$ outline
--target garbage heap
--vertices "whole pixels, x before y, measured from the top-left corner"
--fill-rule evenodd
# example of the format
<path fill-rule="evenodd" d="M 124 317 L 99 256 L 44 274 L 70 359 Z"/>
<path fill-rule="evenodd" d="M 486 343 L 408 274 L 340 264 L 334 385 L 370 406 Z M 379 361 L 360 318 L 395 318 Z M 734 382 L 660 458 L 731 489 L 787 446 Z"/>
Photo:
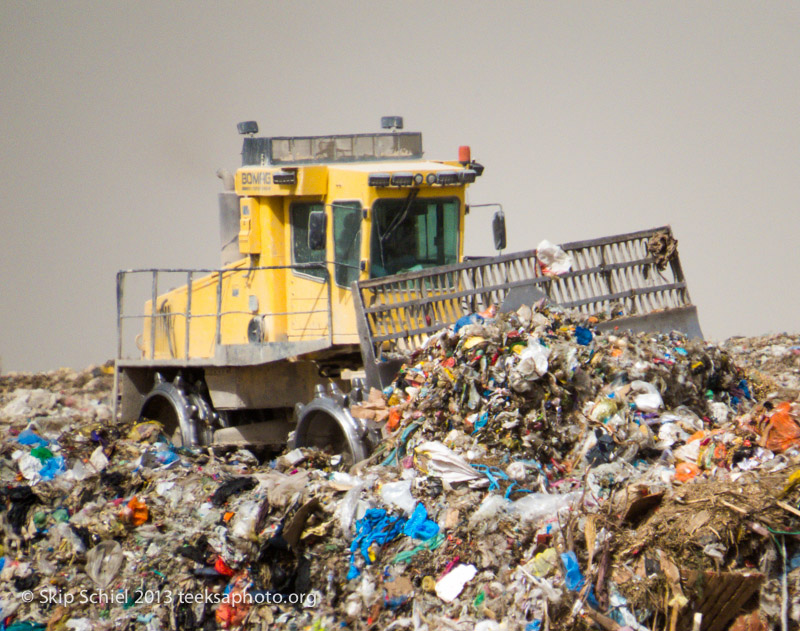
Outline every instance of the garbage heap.
<path fill-rule="evenodd" d="M 0 629 L 429 629 L 530 630 L 547 629 L 797 629 L 800 618 L 800 426 L 794 400 L 783 400 L 775 376 L 741 369 L 726 349 L 673 334 L 597 333 L 594 320 L 574 313 L 528 307 L 490 319 L 475 315 L 436 335 L 412 357 L 390 387 L 351 404 L 352 414 L 380 424 L 385 437 L 370 459 L 345 470 L 341 456 L 300 448 L 263 461 L 246 450 L 185 449 L 170 445 L 156 422 L 126 426 L 110 423 L 107 393 L 61 389 L 56 385 L 0 390 L 4 436 L 0 456 L 0 477 L 4 502 Z"/>

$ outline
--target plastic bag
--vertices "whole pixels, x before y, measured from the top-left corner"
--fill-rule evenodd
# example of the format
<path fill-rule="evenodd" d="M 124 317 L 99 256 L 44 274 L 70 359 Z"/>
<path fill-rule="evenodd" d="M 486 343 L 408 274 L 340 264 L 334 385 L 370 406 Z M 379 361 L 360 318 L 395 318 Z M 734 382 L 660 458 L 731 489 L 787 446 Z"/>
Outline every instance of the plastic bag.
<path fill-rule="evenodd" d="M 86 573 L 99 588 L 104 589 L 113 581 L 120 569 L 124 560 L 123 551 L 119 543 L 112 540 L 101 542 L 90 550 L 86 556 L 87 560 L 85 569 Z"/>
<path fill-rule="evenodd" d="M 90 457 L 89 461 L 94 467 L 97 472 L 102 471 L 108 466 L 109 462 L 103 451 L 102 446 L 98 446 L 93 452 Z"/>
<path fill-rule="evenodd" d="M 788 402 L 783 402 L 776 407 L 776 411 L 770 416 L 768 421 L 761 434 L 761 440 L 762 446 L 774 452 L 779 453 L 795 447 L 800 447 L 800 427 L 791 414 L 791 404 Z"/>
<path fill-rule="evenodd" d="M 437 535 L 439 531 L 438 524 L 428 518 L 427 510 L 423 503 L 419 503 L 415 507 L 411 516 L 403 529 L 403 534 L 416 539 L 427 540 Z"/>
<path fill-rule="evenodd" d="M 542 240 L 537 247 L 537 257 L 545 274 L 564 274 L 572 269 L 573 263 L 572 257 L 568 254 L 560 247 L 546 240 Z"/>
<path fill-rule="evenodd" d="M 149 508 L 145 503 L 139 500 L 137 496 L 133 496 L 124 508 L 120 511 L 120 518 L 123 522 L 128 523 L 134 526 L 138 526 L 143 524 L 149 519 Z"/>
<path fill-rule="evenodd" d="M 43 438 L 30 429 L 24 429 L 17 437 L 17 443 L 28 446 L 45 446 L 50 443 L 47 439 Z"/>
<path fill-rule="evenodd" d="M 633 401 L 638 410 L 645 412 L 649 412 L 653 413 L 658 411 L 664 405 L 661 395 L 655 386 L 646 382 L 637 380 L 631 383 L 631 391 L 639 394 L 634 397 Z"/>
<path fill-rule="evenodd" d="M 554 495 L 543 493 L 530 493 L 512 503 L 510 508 L 511 512 L 517 515 L 524 521 L 540 519 L 549 516 L 554 516 L 558 511 L 568 507 L 582 494 L 577 491 L 561 495 Z"/>
<path fill-rule="evenodd" d="M 380 489 L 380 495 L 384 502 L 397 507 L 409 514 L 415 510 L 416 501 L 411 493 L 411 488 L 412 480 L 405 480 L 397 482 L 383 484 Z"/>
<path fill-rule="evenodd" d="M 509 509 L 512 503 L 501 495 L 497 494 L 488 494 L 470 517 L 468 524 L 468 529 L 472 529 L 479 525 L 483 525 L 487 526 L 491 525 L 496 526 L 498 521 L 498 517 Z"/>
<path fill-rule="evenodd" d="M 579 345 L 588 346 L 592 341 L 593 335 L 590 329 L 576 325 L 575 330 L 575 336 L 576 340 Z"/>
<path fill-rule="evenodd" d="M 681 429 L 677 423 L 667 422 L 662 425 L 659 429 L 658 434 L 659 441 L 655 446 L 659 449 L 664 449 L 672 446 L 677 442 L 685 441 L 690 437 L 687 433 Z"/>
<path fill-rule="evenodd" d="M 550 355 L 550 349 L 534 340 L 520 355 L 520 361 L 515 370 L 527 379 L 537 379 L 545 374 L 548 369 L 548 359 Z"/>
<path fill-rule="evenodd" d="M 674 479 L 680 482 L 686 482 L 696 477 L 701 471 L 697 465 L 689 462 L 682 462 L 676 465 Z"/>
<path fill-rule="evenodd" d="M 420 457 L 422 471 L 441 478 L 451 484 L 476 480 L 483 477 L 460 456 L 438 441 L 430 441 L 418 445 L 415 449 L 416 454 Z"/>
<path fill-rule="evenodd" d="M 69 472 L 71 478 L 76 481 L 81 481 L 85 479 L 91 475 L 91 473 L 86 467 L 81 460 L 76 460 Z"/>
<path fill-rule="evenodd" d="M 368 486 L 368 481 L 360 481 L 346 493 L 344 497 L 337 507 L 336 512 L 343 535 L 348 540 L 352 539 L 353 535 L 352 529 L 355 519 L 356 512 L 362 491 Z"/>
<path fill-rule="evenodd" d="M 17 461 L 17 465 L 22 476 L 34 484 L 42 479 L 40 473 L 43 467 L 42 461 L 29 454 L 21 454 Z"/>
<path fill-rule="evenodd" d="M 592 407 L 589 415 L 592 420 L 599 421 L 604 421 L 616 413 L 619 408 L 619 401 L 614 398 L 607 397 L 600 400 Z"/>
<path fill-rule="evenodd" d="M 261 504 L 259 501 L 247 501 L 236 507 L 236 513 L 231 525 L 231 533 L 235 536 L 244 539 L 250 539 L 255 536 L 255 527 Z"/>
<path fill-rule="evenodd" d="M 560 555 L 565 571 L 565 582 L 568 590 L 573 591 L 579 591 L 583 585 L 585 580 L 581 572 L 575 553 L 570 551 Z"/>
<path fill-rule="evenodd" d="M 518 364 L 510 371 L 509 378 L 509 384 L 512 389 L 517 392 L 524 393 L 531 389 L 533 382 L 539 379 L 547 373 L 550 353 L 550 349 L 542 345 L 536 340 L 530 340 L 527 348 L 520 353 L 520 359 Z"/>
<path fill-rule="evenodd" d="M 575 592 L 579 591 L 584 587 L 585 579 L 582 573 L 577 558 L 573 551 L 560 554 L 564 566 L 565 576 L 565 582 L 568 590 Z M 600 607 L 594 595 L 592 586 L 590 585 L 587 593 L 586 602 L 594 608 Z"/>
<path fill-rule="evenodd" d="M 531 569 L 533 574 L 538 577 L 544 578 L 551 574 L 558 566 L 558 554 L 555 548 L 548 548 L 541 552 L 536 554 L 531 562 Z"/>
<path fill-rule="evenodd" d="M 55 456 L 44 461 L 43 466 L 39 473 L 44 480 L 52 480 L 53 478 L 66 472 L 66 464 L 63 456 Z"/>

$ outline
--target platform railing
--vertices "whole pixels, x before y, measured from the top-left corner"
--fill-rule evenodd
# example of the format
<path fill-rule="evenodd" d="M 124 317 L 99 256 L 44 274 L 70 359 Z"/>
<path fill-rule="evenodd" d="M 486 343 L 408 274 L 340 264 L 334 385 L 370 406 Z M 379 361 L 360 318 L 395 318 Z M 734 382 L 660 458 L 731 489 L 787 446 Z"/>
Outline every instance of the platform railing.
<path fill-rule="evenodd" d="M 116 279 L 117 313 L 117 360 L 141 359 L 156 360 L 156 341 L 159 329 L 166 332 L 170 318 L 181 318 L 185 319 L 184 336 L 184 351 L 179 355 L 173 347 L 172 336 L 167 336 L 170 346 L 170 359 L 182 360 L 202 359 L 209 355 L 196 356 L 192 354 L 192 320 L 214 318 L 215 324 L 213 342 L 216 347 L 222 343 L 223 319 L 232 316 L 258 316 L 265 319 L 283 316 L 296 316 L 325 314 L 327 325 L 326 335 L 331 342 L 333 328 L 331 286 L 327 264 L 323 262 L 278 266 L 240 267 L 217 269 L 159 268 L 134 269 L 118 271 Z M 247 276 L 255 272 L 274 270 L 291 270 L 301 273 L 313 269 L 323 269 L 326 298 L 324 309 L 303 310 L 269 313 L 262 313 L 252 310 L 223 310 L 223 281 L 234 276 Z M 185 306 L 182 311 L 160 312 L 158 305 L 159 293 L 163 287 L 163 279 L 168 276 L 184 278 L 187 289 Z M 194 294 L 198 291 L 194 287 L 195 281 L 206 278 L 214 282 L 216 295 L 215 310 L 208 312 L 196 312 L 192 306 Z M 135 341 L 136 357 L 127 351 L 125 346 L 126 336 L 125 324 L 130 321 L 137 321 L 141 323 L 136 329 L 137 337 L 143 334 L 146 326 L 149 334 L 149 343 L 145 348 Z M 126 293 L 126 287 L 132 280 L 150 276 L 147 282 L 148 289 L 147 296 L 142 296 L 140 291 L 133 297 L 139 310 L 134 312 L 127 303 L 131 300 Z M 145 299 L 150 301 L 151 313 L 144 313 Z"/>

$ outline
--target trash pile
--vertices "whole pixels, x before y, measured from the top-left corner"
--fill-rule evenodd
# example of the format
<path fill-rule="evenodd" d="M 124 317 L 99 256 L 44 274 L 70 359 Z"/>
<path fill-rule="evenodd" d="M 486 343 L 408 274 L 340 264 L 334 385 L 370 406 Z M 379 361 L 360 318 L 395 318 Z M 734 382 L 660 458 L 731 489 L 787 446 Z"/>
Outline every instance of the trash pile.
<path fill-rule="evenodd" d="M 102 369 L 62 375 L 0 377 L 0 417 L 6 429 L 0 448 L 0 526 L 0 629 L 371 629 L 456 630 L 635 629 L 797 629 L 800 614 L 800 404 L 785 396 L 793 384 L 774 373 L 752 371 L 773 345 L 739 338 L 721 347 L 671 334 L 598 333 L 593 318 L 541 306 L 507 314 L 466 318 L 434 336 L 413 355 L 390 387 L 351 404 L 352 415 L 381 420 L 384 439 L 369 459 L 345 470 L 341 456 L 303 448 L 262 459 L 245 449 L 189 449 L 169 444 L 158 423 L 111 424 L 109 377 Z"/>
<path fill-rule="evenodd" d="M 788 399 L 795 400 L 800 396 L 800 335 L 787 335 L 786 333 L 752 338 L 732 337 L 722 345 L 725 350 L 736 357 L 737 364 L 748 371 L 753 379 L 764 384 L 764 389 L 773 395 Z"/>

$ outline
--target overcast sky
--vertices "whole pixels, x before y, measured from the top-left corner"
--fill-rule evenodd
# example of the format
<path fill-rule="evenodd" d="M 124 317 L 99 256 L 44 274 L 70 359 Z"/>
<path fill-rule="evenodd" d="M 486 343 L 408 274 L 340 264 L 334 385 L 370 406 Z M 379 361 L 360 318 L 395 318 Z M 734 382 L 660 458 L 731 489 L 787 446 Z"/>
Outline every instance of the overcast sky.
<path fill-rule="evenodd" d="M 506 210 L 510 251 L 534 248 L 541 239 L 563 242 L 670 224 L 679 242 L 684 271 L 707 338 L 799 330 L 800 93 L 800 4 L 793 2 L 271 2 L 239 1 L 226 3 L 25 1 L 0 2 L 0 149 L 1 215 L 0 353 L 3 371 L 82 367 L 115 356 L 115 273 L 120 268 L 218 266 L 217 167 L 237 168 L 240 158 L 239 120 L 257 119 L 263 135 L 303 135 L 378 131 L 380 115 L 404 115 L 407 130 L 422 131 L 426 157 L 455 160 L 459 144 L 468 144 L 487 172 L 469 192 L 472 203 L 501 202 Z M 491 253 L 483 228 L 469 231 L 468 253 Z"/>

